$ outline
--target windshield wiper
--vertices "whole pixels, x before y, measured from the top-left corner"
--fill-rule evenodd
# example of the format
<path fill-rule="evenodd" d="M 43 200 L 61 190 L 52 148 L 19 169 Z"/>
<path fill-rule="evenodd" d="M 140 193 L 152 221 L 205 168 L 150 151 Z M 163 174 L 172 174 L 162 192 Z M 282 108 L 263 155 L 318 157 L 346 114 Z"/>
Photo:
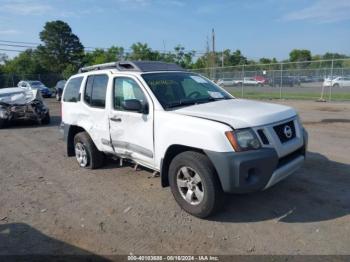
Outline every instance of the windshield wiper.
<path fill-rule="evenodd" d="M 172 108 L 182 106 L 192 105 L 197 104 L 197 100 L 178 100 L 180 101 L 173 102 L 165 105 L 164 107 L 167 108 Z"/>
<path fill-rule="evenodd" d="M 229 97 L 215 98 L 211 97 L 207 97 L 205 98 L 193 100 L 181 100 L 174 102 L 168 104 L 163 107 L 167 108 L 167 109 L 176 107 L 192 105 L 205 103 L 217 101 L 222 100 L 233 99 Z"/>

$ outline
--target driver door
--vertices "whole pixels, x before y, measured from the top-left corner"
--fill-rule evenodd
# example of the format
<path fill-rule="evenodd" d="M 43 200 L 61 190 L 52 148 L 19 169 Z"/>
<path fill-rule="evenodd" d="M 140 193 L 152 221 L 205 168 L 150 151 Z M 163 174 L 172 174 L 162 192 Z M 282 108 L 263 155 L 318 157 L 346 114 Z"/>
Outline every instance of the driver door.
<path fill-rule="evenodd" d="M 110 127 L 111 141 L 116 154 L 122 157 L 133 159 L 142 164 L 149 167 L 154 167 L 154 150 L 153 127 L 153 105 L 136 77 L 130 76 L 119 76 L 114 78 L 112 95 L 113 99 L 112 104 L 112 108 L 109 119 L 110 123 Z M 123 101 L 129 100 L 138 99 L 144 107 L 149 109 L 141 113 L 125 109 L 122 105 Z"/>

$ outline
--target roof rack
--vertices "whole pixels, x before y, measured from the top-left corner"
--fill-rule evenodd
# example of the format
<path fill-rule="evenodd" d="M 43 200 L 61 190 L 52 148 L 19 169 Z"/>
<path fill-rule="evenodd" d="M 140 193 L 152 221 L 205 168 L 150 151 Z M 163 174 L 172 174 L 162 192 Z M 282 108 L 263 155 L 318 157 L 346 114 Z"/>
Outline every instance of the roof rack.
<path fill-rule="evenodd" d="M 119 71 L 134 71 L 141 72 L 164 71 L 185 71 L 185 69 L 184 69 L 178 65 L 173 63 L 168 63 L 157 61 L 119 61 L 121 62 L 116 62 L 101 64 L 85 67 L 79 69 L 79 73 L 87 72 L 91 71 L 107 69 L 116 69 Z"/>

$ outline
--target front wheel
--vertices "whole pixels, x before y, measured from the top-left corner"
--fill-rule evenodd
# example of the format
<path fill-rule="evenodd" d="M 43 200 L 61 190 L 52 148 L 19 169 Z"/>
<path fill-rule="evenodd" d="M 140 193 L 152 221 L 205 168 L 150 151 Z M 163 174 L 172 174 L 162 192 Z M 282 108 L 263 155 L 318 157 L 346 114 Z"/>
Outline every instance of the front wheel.
<path fill-rule="evenodd" d="M 169 169 L 169 181 L 171 189 L 175 199 L 180 206 L 182 208 L 187 212 L 197 217 L 204 218 L 212 214 L 220 208 L 222 201 L 223 194 L 221 186 L 214 167 L 208 158 L 203 154 L 191 151 L 186 151 L 176 156 L 171 163 Z"/>
<path fill-rule="evenodd" d="M 86 132 L 82 132 L 75 135 L 74 140 L 75 155 L 78 163 L 80 167 L 86 168 L 89 169 L 95 169 L 101 166 L 102 166 L 104 157 L 102 153 L 96 147 L 94 143 L 90 137 Z"/>

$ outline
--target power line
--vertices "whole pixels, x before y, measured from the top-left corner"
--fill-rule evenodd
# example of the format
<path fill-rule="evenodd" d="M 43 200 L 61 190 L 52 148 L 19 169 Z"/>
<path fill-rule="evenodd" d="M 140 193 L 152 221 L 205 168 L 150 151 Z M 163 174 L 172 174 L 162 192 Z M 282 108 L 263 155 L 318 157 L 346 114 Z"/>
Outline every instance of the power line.
<path fill-rule="evenodd" d="M 28 42 L 17 41 L 5 40 L 0 40 L 0 42 L 4 42 L 3 43 L 0 43 L 1 46 L 20 47 L 27 48 L 34 48 L 41 44 L 40 43 Z M 83 48 L 86 49 L 92 49 L 88 51 L 93 51 L 99 49 L 106 51 L 111 48 L 103 47 L 95 47 L 87 46 Z M 176 52 L 171 50 L 167 51 L 165 50 L 153 49 L 151 48 L 152 51 L 155 51 L 164 54 L 170 53 L 174 53 Z M 202 51 L 190 50 L 195 52 L 195 56 L 202 55 L 207 53 L 206 51 Z M 129 49 L 124 49 L 125 52 L 132 52 L 132 49 L 128 48 Z M 4 43 L 8 43 L 9 44 L 2 44 Z"/>
<path fill-rule="evenodd" d="M 0 46 L 3 46 L 16 47 L 30 48 L 34 48 L 34 46 L 23 45 L 11 44 L 6 44 L 0 43 Z"/>
<path fill-rule="evenodd" d="M 21 44 L 36 45 L 40 45 L 40 43 L 26 42 L 15 41 L 5 40 L 0 40 L 0 42 L 11 43 L 17 44 Z"/>
<path fill-rule="evenodd" d="M 13 52 L 17 52 L 21 53 L 25 51 L 21 50 L 17 50 L 7 49 L 0 49 L 0 51 L 4 51 Z"/>

